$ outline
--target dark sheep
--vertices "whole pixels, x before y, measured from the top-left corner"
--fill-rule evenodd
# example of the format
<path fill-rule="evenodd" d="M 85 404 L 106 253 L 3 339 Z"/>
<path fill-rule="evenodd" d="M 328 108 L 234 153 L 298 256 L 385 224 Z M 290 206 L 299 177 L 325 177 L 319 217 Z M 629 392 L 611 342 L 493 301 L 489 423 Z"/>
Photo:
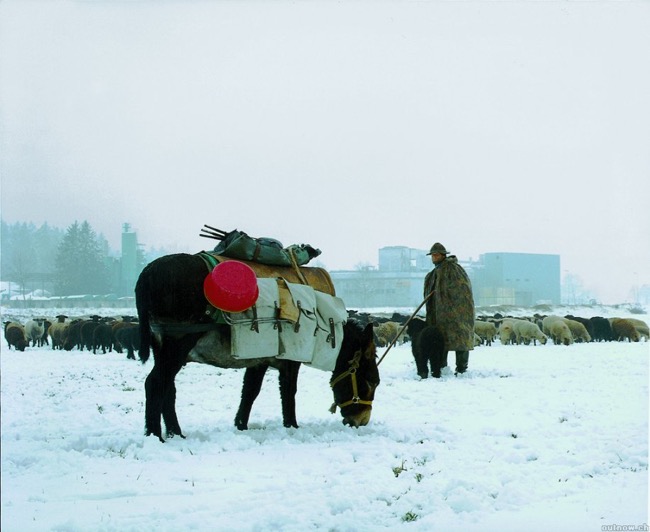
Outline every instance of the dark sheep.
<path fill-rule="evenodd" d="M 628 340 L 631 342 L 640 342 L 640 337 L 639 333 L 635 327 L 633 322 L 627 319 L 619 318 L 611 318 L 610 321 L 612 328 L 614 338 L 620 341 Z"/>
<path fill-rule="evenodd" d="M 137 323 L 137 318 L 132 316 L 121 316 L 121 320 L 114 321 L 111 326 L 114 340 L 114 348 L 117 353 L 121 353 L 123 352 L 121 343 L 118 337 L 118 331 L 122 328 L 126 328 L 131 326 L 135 323 Z"/>
<path fill-rule="evenodd" d="M 48 334 L 49 329 L 52 325 L 51 321 L 45 318 L 44 323 L 44 330 L 42 335 L 38 343 L 39 346 L 49 345 Z"/>
<path fill-rule="evenodd" d="M 80 333 L 81 341 L 81 349 L 87 348 L 89 351 L 93 351 L 93 337 L 95 328 L 100 324 L 100 320 L 101 316 L 96 315 L 92 315 L 89 320 L 85 320 L 81 327 Z"/>
<path fill-rule="evenodd" d="M 592 336 L 593 341 L 599 342 L 604 341 L 610 341 L 614 340 L 612 329 L 610 322 L 607 318 L 598 316 L 590 318 L 589 322 L 590 321 L 593 333 Z"/>
<path fill-rule="evenodd" d="M 68 351 L 72 350 L 75 347 L 82 349 L 81 332 L 81 327 L 87 321 L 79 319 L 80 320 L 73 320 L 68 327 L 64 330 L 63 348 Z"/>
<path fill-rule="evenodd" d="M 107 351 L 112 352 L 114 343 L 115 341 L 111 324 L 114 318 L 102 318 L 98 324 L 95 327 L 93 331 L 93 354 L 97 354 L 97 349 L 101 348 L 104 355 Z"/>
<path fill-rule="evenodd" d="M 5 322 L 4 335 L 10 349 L 12 346 L 19 351 L 24 352 L 26 347 L 28 347 L 29 343 L 26 338 L 24 327 L 20 323 L 7 321 L 9 322 Z"/>
<path fill-rule="evenodd" d="M 429 367 L 433 378 L 440 378 L 441 374 L 441 369 L 447 365 L 446 358 L 447 353 L 444 344 L 444 339 L 440 331 L 435 326 L 428 326 L 424 320 L 420 318 L 414 318 L 407 326 L 408 333 L 412 340 L 412 351 L 416 366 L 417 373 L 422 379 L 426 379 L 429 374 Z"/>
<path fill-rule="evenodd" d="M 410 316 L 394 312 L 389 320 L 398 323 L 403 326 L 408 320 Z"/>
<path fill-rule="evenodd" d="M 119 328 L 115 331 L 115 338 L 117 343 L 118 343 L 127 350 L 127 359 L 131 359 L 135 360 L 134 352 L 140 350 L 140 334 L 139 325 L 136 323 L 128 323 L 124 326 Z"/>

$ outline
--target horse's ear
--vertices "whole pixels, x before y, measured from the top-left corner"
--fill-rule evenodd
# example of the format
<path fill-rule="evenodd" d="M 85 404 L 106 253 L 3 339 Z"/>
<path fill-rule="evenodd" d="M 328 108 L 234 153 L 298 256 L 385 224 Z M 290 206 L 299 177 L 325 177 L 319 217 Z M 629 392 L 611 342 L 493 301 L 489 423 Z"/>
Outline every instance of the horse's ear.
<path fill-rule="evenodd" d="M 370 345 L 374 338 L 373 331 L 373 323 L 368 323 L 362 333 L 362 345 L 363 343 L 364 348 Z"/>

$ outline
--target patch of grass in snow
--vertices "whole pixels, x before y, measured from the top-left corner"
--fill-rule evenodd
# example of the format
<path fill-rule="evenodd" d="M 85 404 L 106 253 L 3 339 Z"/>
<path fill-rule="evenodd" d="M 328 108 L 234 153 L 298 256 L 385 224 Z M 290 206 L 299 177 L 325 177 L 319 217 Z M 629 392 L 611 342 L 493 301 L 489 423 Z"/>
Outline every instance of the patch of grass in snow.
<path fill-rule="evenodd" d="M 402 460 L 401 466 L 393 467 L 392 470 L 396 478 L 403 472 L 407 470 L 405 466 L 405 460 Z"/>

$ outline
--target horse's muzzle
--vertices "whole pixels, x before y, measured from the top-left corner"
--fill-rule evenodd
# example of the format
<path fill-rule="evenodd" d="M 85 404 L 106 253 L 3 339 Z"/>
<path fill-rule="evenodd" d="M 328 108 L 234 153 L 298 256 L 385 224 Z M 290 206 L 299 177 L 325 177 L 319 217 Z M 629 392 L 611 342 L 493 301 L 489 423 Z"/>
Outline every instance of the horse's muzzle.
<path fill-rule="evenodd" d="M 348 416 L 344 416 L 342 420 L 343 424 L 351 427 L 356 428 L 367 425 L 370 421 L 371 417 L 372 409 L 371 407 L 367 407 L 360 411 Z"/>

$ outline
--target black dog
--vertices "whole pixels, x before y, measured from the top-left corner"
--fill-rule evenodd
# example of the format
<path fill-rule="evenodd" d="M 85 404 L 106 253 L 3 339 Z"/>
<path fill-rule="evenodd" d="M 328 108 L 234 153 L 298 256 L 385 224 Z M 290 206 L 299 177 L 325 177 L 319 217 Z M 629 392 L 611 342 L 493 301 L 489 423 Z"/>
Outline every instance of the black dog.
<path fill-rule="evenodd" d="M 429 374 L 429 367 L 433 378 L 440 378 L 441 374 L 441 369 L 447 365 L 447 353 L 444 342 L 444 337 L 437 327 L 427 325 L 425 321 L 415 317 L 407 326 L 408 333 L 411 338 L 412 350 L 416 365 L 418 375 L 423 379 L 427 378 Z"/>

